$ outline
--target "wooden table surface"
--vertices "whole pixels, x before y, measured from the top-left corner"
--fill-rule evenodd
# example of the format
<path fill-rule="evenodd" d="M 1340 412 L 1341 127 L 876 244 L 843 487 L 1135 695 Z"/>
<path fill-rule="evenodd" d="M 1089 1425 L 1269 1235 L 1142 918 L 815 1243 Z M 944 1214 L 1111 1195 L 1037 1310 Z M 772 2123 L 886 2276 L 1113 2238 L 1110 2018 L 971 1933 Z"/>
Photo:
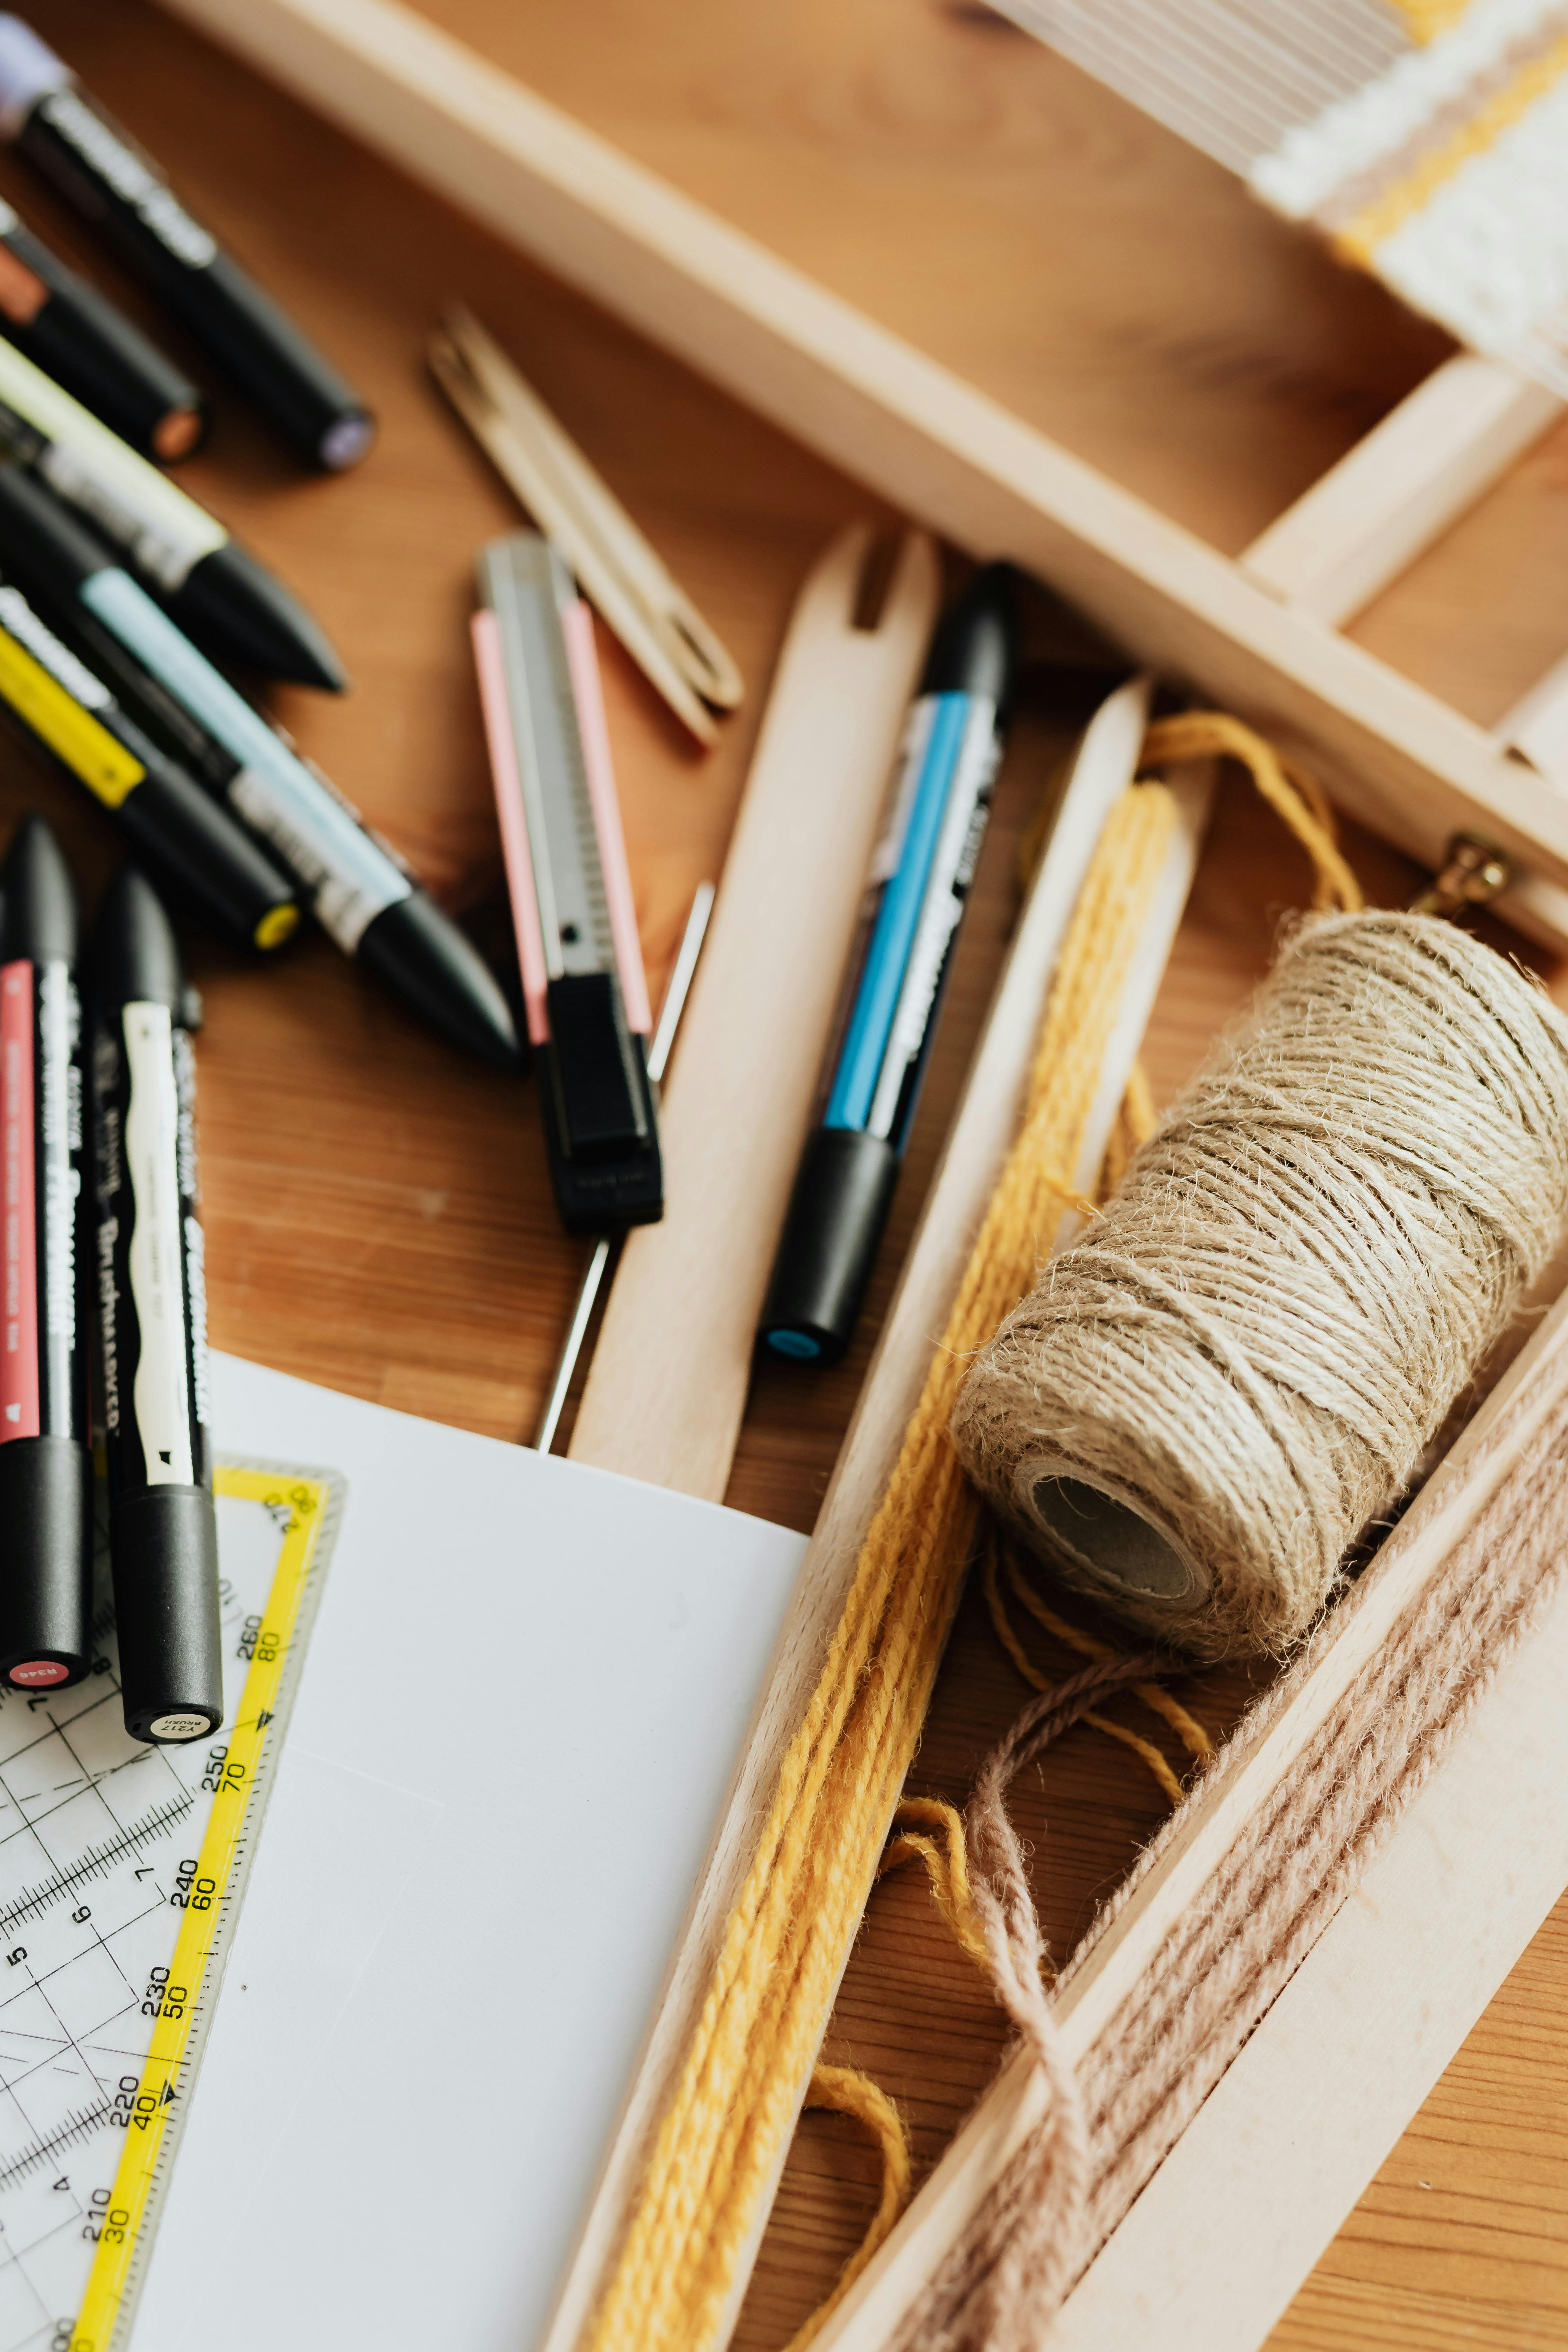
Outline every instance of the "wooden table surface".
<path fill-rule="evenodd" d="M 1238 549 L 1443 354 L 1442 340 L 1254 209 L 1226 176 L 967 0 L 689 0 L 679 11 L 620 0 L 425 0 L 426 12 L 1226 549 Z M 368 466 L 341 483 L 302 479 L 229 394 L 186 480 L 306 593 L 349 657 L 356 689 L 341 702 L 285 690 L 276 708 L 310 751 L 492 947 L 505 941 L 500 860 L 465 635 L 474 550 L 516 512 L 423 375 L 421 343 L 440 304 L 458 294 L 510 344 L 738 655 L 752 692 L 713 755 L 699 759 L 611 643 L 605 664 L 643 936 L 657 986 L 697 881 L 718 870 L 791 593 L 828 534 L 877 502 L 138 0 L 48 0 L 38 24 L 375 400 L 384 438 Z M 447 1053 L 316 937 L 264 970 L 189 935 L 208 1011 L 199 1061 L 213 1334 L 217 1345 L 372 1400 L 516 1441 L 531 1428 L 581 1262 L 554 1223 L 531 1093 Z M 1276 2347 L 1540 2346 L 1568 2340 L 1568 1903 L 1547 1924 L 1276 2330 Z M 948 1014 L 861 1344 L 829 1375 L 759 1374 L 729 1495 L 733 1505 L 809 1528 L 1001 954 L 1012 909 L 1012 851 L 1086 701 L 1042 614 Z M 1480 719 L 1491 719 L 1568 645 L 1568 433 L 1556 435 L 1356 625 L 1363 641 Z M 836 2011 L 828 2055 L 869 2067 L 904 2105 L 922 2163 L 934 2157 L 996 2062 L 998 2014 L 907 1873 L 879 1890 Z M 1265 963 L 1276 922 L 1300 898 L 1300 862 L 1239 786 L 1227 786 L 1147 1045 L 1156 1094 L 1168 1096 Z M 1134 1762 L 1080 1728 L 1018 1798 L 1053 1940 L 1063 1947 L 1157 1821 L 1163 1801 Z M 869 2159 L 841 2119 L 806 2117 L 740 2328 L 745 2352 L 780 2346 L 827 2285 L 875 2202 Z M 963 1616 L 917 1772 L 917 1785 L 961 1799 L 976 1761 L 1025 1692 L 973 1606 Z M 0 817 L 44 807 L 95 895 L 120 851 L 110 823 L 6 741 Z M 0 184 L 46 235 L 141 306 L 58 211 L 7 166 Z M 1351 850 L 1373 897 L 1408 893 L 1411 869 L 1353 833 Z M 1185 1696 L 1217 1726 L 1236 1712 L 1246 1677 L 1195 1677 Z"/>

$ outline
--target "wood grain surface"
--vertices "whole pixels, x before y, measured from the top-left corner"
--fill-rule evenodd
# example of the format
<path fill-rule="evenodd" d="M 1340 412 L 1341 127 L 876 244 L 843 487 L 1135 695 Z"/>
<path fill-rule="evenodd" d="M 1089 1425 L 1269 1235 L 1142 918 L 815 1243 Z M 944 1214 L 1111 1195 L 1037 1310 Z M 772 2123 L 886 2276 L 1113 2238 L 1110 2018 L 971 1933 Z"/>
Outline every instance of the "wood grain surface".
<path fill-rule="evenodd" d="M 618 0 L 423 0 L 428 14 L 1226 549 L 1242 547 L 1443 354 L 1442 340 L 1248 205 L 1229 180 L 980 8 L 926 0 L 689 0 L 679 11 Z M 516 512 L 423 375 L 420 345 L 440 304 L 458 295 L 510 345 L 738 655 L 752 692 L 710 757 L 697 756 L 612 643 L 604 662 L 642 929 L 656 990 L 696 883 L 718 868 L 789 602 L 816 552 L 848 520 L 890 520 L 863 494 L 137 0 L 46 0 L 39 26 L 371 394 L 384 420 L 381 447 L 349 480 L 305 480 L 226 392 L 210 446 L 183 477 L 301 589 L 341 643 L 357 683 L 342 703 L 287 691 L 276 706 L 304 745 L 491 946 L 505 940 L 500 861 L 465 635 L 473 551 Z M 516 1440 L 531 1425 L 581 1262 L 554 1223 L 531 1093 L 451 1056 L 316 938 L 266 971 L 188 936 L 208 1010 L 199 1064 L 214 1338 L 220 1346 L 388 1404 Z M 1279 2348 L 1568 2343 L 1568 1906 L 1560 1906 L 1278 2328 Z M 1030 614 L 1026 687 L 931 1080 L 862 1339 L 845 1366 L 811 1380 L 772 1367 L 756 1378 L 728 1499 L 802 1528 L 811 1525 L 1007 933 L 1016 841 L 1095 690 L 1044 599 Z M 1498 717 L 1568 645 L 1568 431 L 1560 429 L 1355 625 L 1364 642 L 1479 720 Z M 994 2069 L 1004 2041 L 994 2007 L 907 1872 L 879 1889 L 837 2006 L 828 2056 L 869 2067 L 905 2107 L 922 2162 L 933 2158 Z M 1147 1047 L 1156 1094 L 1169 1095 L 1256 976 L 1304 877 L 1272 820 L 1228 783 Z M 1016 1794 L 1053 1940 L 1067 1943 L 1160 1817 L 1160 1792 L 1124 1753 L 1081 1727 Z M 747 2352 L 780 2346 L 827 2285 L 875 2202 L 868 2159 L 843 2119 L 806 2117 L 741 2326 Z M 916 1774 L 919 1787 L 963 1798 L 976 1759 L 1024 1695 L 972 1598 L 963 1614 Z M 94 896 L 120 849 L 111 823 L 7 740 L 0 773 L 0 831 L 27 805 L 51 815 Z M 7 163 L 0 185 L 40 231 L 149 315 L 71 225 Z M 1373 896 L 1405 895 L 1411 870 L 1366 838 L 1350 845 Z M 1216 1727 L 1245 1700 L 1245 1675 L 1201 1677 L 1183 1695 Z"/>

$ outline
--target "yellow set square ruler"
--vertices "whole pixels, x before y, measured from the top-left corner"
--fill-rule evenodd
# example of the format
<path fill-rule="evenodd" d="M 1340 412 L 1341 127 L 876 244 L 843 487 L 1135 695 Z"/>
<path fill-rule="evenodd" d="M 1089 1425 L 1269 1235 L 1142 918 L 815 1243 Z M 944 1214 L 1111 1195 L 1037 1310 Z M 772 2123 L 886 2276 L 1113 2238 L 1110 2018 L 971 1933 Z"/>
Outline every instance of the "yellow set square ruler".
<path fill-rule="evenodd" d="M 114 2352 L 127 2342 L 241 1899 L 341 1507 L 342 1483 L 330 1473 L 237 1463 L 217 1471 L 226 1718 L 215 1738 L 181 1748 L 145 1748 L 125 1734 L 120 1704 L 115 1633 L 104 1583 L 92 1673 L 70 1690 L 0 1696 L 0 2352 Z"/>

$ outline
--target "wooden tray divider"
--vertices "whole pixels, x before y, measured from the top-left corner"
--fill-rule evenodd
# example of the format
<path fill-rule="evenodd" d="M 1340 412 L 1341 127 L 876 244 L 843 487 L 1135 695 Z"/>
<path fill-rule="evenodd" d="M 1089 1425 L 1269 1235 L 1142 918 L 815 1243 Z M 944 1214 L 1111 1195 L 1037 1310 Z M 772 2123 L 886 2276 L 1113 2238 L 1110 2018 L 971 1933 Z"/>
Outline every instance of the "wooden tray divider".
<path fill-rule="evenodd" d="M 1568 783 L 1531 771 L 1491 735 L 1279 593 L 1279 550 L 1304 534 L 1272 531 L 1271 585 L 1225 556 L 632 160 L 396 0 L 163 0 L 171 7 L 782 427 L 968 551 L 1016 559 L 1076 601 L 1143 661 L 1310 751 L 1357 814 L 1431 867 L 1458 830 L 1481 832 L 1529 875 L 1568 887 Z M 1428 491 L 1451 518 L 1550 419 L 1540 394 L 1479 362 L 1415 394 L 1415 424 L 1391 423 L 1395 443 L 1431 444 L 1405 504 L 1384 516 L 1380 562 L 1399 563 Z M 1313 578 L 1330 604 L 1361 592 L 1353 551 Z M 1532 912 L 1531 928 L 1568 947 L 1553 900 Z M 1363 554 L 1360 584 L 1378 570 Z"/>

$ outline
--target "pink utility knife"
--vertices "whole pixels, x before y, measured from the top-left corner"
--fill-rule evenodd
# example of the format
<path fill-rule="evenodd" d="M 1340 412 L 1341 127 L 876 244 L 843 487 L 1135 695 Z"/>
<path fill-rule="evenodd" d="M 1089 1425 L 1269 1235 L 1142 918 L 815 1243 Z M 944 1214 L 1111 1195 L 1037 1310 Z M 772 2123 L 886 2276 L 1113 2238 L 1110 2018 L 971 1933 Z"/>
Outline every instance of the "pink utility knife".
<path fill-rule="evenodd" d="M 525 998 L 555 1196 L 569 1230 L 599 1233 L 657 1221 L 662 1213 L 662 1178 L 655 1105 L 647 1058 L 651 1020 L 605 719 L 590 614 L 566 565 L 541 534 L 521 530 L 489 543 L 478 562 L 480 603 L 472 631 Z"/>

